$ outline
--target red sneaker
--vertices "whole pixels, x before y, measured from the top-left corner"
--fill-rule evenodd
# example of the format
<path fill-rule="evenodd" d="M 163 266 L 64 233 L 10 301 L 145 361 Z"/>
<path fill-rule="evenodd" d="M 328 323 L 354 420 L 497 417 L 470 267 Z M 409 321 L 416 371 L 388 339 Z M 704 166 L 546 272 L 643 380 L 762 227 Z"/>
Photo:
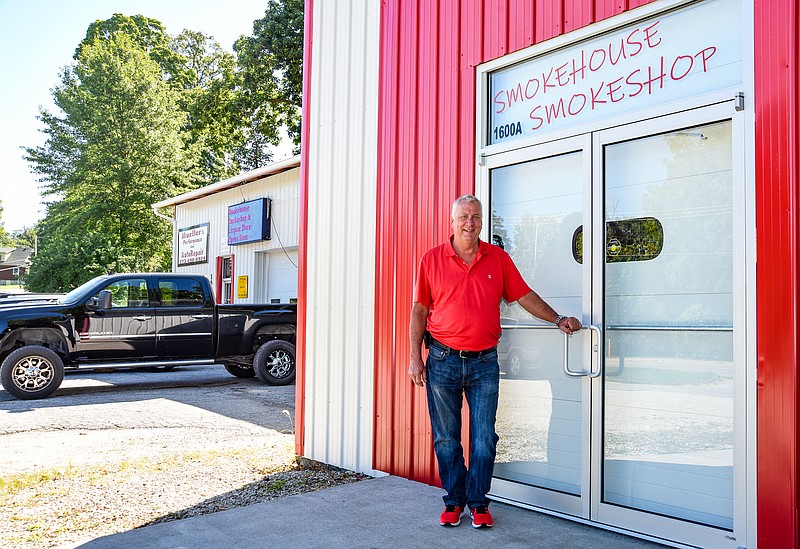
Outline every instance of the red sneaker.
<path fill-rule="evenodd" d="M 481 506 L 469 510 L 472 518 L 472 524 L 473 528 L 491 528 L 493 525 L 493 519 L 487 507 Z"/>
<path fill-rule="evenodd" d="M 449 526 L 454 527 L 460 524 L 464 509 L 460 506 L 454 505 L 447 505 L 440 516 L 440 524 L 443 526 Z"/>

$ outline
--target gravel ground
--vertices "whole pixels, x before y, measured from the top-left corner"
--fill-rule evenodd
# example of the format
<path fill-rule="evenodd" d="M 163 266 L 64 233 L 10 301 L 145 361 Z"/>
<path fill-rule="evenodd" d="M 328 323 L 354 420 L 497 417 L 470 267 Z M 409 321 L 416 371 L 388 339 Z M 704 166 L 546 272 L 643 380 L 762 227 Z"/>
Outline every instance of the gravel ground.
<path fill-rule="evenodd" d="M 0 399 L 0 548 L 27 549 L 75 546 L 94 538 L 147 525 L 209 513 L 360 480 L 365 477 L 294 456 L 293 417 L 294 387 L 267 387 L 254 380 L 240 380 L 224 375 L 195 387 L 180 378 L 176 386 L 119 386 L 114 373 L 69 380 L 55 398 L 27 402 Z"/>

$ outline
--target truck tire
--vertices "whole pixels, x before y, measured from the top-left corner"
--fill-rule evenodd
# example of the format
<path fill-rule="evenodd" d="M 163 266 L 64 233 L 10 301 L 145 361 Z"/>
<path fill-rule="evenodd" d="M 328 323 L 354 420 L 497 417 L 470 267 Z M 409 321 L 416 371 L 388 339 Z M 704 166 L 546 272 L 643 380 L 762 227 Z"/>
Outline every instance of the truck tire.
<path fill-rule="evenodd" d="M 46 347 L 35 345 L 21 347 L 11 352 L 0 365 L 0 381 L 7 392 L 18 399 L 29 400 L 44 398 L 56 391 L 63 381 L 64 375 L 63 361 L 54 351 Z"/>
<path fill-rule="evenodd" d="M 263 344 L 256 353 L 253 362 L 253 368 L 258 379 L 269 385 L 290 385 L 295 379 L 296 374 L 295 359 L 295 345 L 283 340 L 272 340 Z"/>
<path fill-rule="evenodd" d="M 245 366 L 238 364 L 224 364 L 224 368 L 231 374 L 237 377 L 242 378 L 250 378 L 255 377 L 256 374 L 252 366 Z"/>

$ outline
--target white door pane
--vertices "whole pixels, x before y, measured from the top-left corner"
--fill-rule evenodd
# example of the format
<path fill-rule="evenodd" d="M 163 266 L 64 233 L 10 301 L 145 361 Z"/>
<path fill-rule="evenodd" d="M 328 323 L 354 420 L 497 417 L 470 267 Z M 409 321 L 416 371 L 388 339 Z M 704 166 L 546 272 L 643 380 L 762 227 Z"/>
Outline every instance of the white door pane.
<path fill-rule="evenodd" d="M 502 376 L 496 429 L 500 437 L 495 468 L 496 478 L 573 495 L 581 494 L 583 414 L 581 378 L 569 378 L 563 371 L 563 335 L 554 327 L 534 329 L 544 323 L 534 319 L 519 306 L 501 306 L 504 329 L 498 349 Z M 573 255 L 573 238 L 583 222 L 583 188 L 585 180 L 582 152 L 575 152 L 492 169 L 491 177 L 492 236 L 511 256 L 529 285 L 557 310 L 579 315 L 582 304 L 582 265 Z M 578 372 L 583 369 L 580 353 L 575 351 L 571 367 Z M 574 349 L 581 349 L 583 334 L 575 336 Z"/>
<path fill-rule="evenodd" d="M 603 150 L 607 239 L 608 252 L 625 250 L 627 257 L 605 262 L 605 319 L 606 355 L 603 400 L 603 501 L 722 528 L 733 528 L 733 206 L 731 122 L 723 122 L 606 146 Z M 661 248 L 655 258 L 645 253 L 638 257 L 634 238 L 622 230 L 613 243 L 610 227 L 629 219 L 657 218 L 663 230 Z"/>

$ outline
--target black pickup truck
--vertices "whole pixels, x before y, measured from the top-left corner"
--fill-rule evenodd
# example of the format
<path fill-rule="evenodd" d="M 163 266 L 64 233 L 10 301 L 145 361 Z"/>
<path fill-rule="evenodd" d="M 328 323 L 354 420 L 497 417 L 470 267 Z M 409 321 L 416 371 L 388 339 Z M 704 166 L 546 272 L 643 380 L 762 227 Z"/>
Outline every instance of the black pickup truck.
<path fill-rule="evenodd" d="M 62 296 L 43 296 L 39 299 L 13 301 L 0 306 L 0 381 L 7 392 L 19 399 L 41 399 L 54 392 L 63 381 L 65 369 L 110 367 L 170 369 L 180 365 L 221 363 L 232 374 L 238 377 L 257 377 L 266 384 L 283 385 L 293 383 L 295 376 L 296 304 L 259 305 L 251 304 L 215 305 L 209 280 L 205 276 L 168 273 L 135 273 L 99 276 Z"/>

